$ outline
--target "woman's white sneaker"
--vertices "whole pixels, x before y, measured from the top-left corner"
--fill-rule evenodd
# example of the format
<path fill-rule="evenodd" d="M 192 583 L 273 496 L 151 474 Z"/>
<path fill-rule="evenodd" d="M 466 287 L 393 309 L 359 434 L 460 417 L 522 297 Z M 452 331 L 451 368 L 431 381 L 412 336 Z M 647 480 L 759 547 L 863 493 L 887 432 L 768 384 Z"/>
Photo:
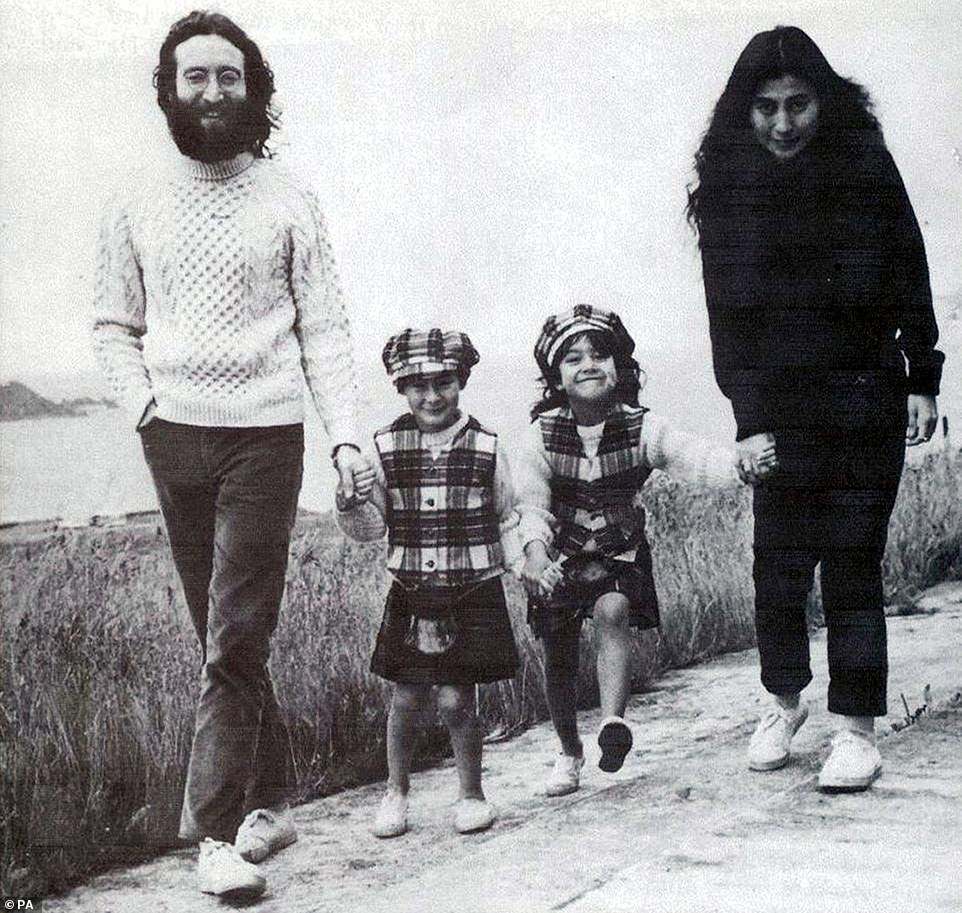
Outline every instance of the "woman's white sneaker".
<path fill-rule="evenodd" d="M 818 788 L 825 792 L 833 793 L 862 791 L 868 788 L 881 774 L 882 766 L 881 757 L 876 745 L 874 734 L 842 729 L 833 738 L 831 751 L 820 772 L 818 780 Z"/>
<path fill-rule="evenodd" d="M 242 859 L 233 845 L 207 838 L 199 845 L 198 878 L 200 890 L 205 893 L 217 895 L 232 901 L 250 899 L 260 896 L 266 888 L 266 879 L 260 873 L 256 866 Z"/>
<path fill-rule="evenodd" d="M 782 767 L 789 761 L 791 740 L 808 717 L 808 706 L 801 701 L 796 709 L 788 709 L 775 702 L 759 722 L 749 744 L 748 765 L 750 769 L 758 771 L 771 771 Z"/>
<path fill-rule="evenodd" d="M 557 797 L 569 794 L 578 790 L 580 783 L 580 774 L 585 762 L 584 756 L 571 756 L 561 753 L 557 758 L 545 786 L 545 794 L 550 797 Z"/>

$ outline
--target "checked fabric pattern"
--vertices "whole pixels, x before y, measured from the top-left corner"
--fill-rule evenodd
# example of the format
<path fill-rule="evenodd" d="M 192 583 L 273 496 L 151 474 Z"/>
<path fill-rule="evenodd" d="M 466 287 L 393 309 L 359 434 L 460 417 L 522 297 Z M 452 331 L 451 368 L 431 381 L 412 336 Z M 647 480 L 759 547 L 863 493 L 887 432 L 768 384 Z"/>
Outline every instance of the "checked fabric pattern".
<path fill-rule="evenodd" d="M 483 579 L 504 563 L 499 524 L 493 497 L 496 460 L 497 436 L 483 428 L 472 416 L 450 447 L 435 460 L 422 442 L 413 416 L 408 413 L 374 435 L 375 446 L 383 466 L 387 490 L 388 568 L 397 578 L 415 586 L 461 586 Z"/>
<path fill-rule="evenodd" d="M 546 455 L 551 469 L 551 511 L 558 524 L 553 546 L 566 556 L 577 555 L 592 538 L 597 550 L 608 557 L 616 557 L 630 550 L 646 547 L 644 509 L 635 503 L 635 496 L 651 472 L 639 445 L 646 409 L 619 406 L 606 421 L 597 457 L 601 468 L 600 478 L 589 481 L 589 462 L 570 407 L 562 407 L 545 413 L 538 417 Z"/>

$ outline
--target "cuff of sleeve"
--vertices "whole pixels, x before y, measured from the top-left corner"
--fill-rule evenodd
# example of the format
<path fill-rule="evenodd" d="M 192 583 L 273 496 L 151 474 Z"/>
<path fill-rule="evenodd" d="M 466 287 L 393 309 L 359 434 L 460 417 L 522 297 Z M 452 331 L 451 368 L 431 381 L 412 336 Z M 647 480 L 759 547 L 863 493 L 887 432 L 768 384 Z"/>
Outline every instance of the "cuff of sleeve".
<path fill-rule="evenodd" d="M 910 363 L 907 382 L 907 393 L 934 396 L 939 395 L 942 370 L 942 363 L 939 361 L 922 365 Z"/>

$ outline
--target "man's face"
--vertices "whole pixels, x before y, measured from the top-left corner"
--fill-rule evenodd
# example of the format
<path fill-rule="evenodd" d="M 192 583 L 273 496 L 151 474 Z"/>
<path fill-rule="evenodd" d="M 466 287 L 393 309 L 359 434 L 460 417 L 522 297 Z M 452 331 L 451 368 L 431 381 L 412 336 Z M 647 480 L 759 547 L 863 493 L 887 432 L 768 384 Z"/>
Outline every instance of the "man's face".
<path fill-rule="evenodd" d="M 174 57 L 176 72 L 176 96 L 168 120 L 171 132 L 181 152 L 199 161 L 214 162 L 232 158 L 247 147 L 247 135 L 244 126 L 247 115 L 247 99 L 243 53 L 234 45 L 219 35 L 195 35 L 176 46 Z"/>

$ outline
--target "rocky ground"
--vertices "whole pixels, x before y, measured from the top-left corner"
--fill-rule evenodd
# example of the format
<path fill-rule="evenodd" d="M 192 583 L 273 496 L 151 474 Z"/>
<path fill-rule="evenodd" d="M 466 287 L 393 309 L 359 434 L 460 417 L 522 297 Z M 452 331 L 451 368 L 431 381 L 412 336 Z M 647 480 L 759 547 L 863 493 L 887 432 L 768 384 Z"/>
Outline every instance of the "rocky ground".
<path fill-rule="evenodd" d="M 591 752 L 580 792 L 553 801 L 537 793 L 557 749 L 549 726 L 539 726 L 510 741 L 485 748 L 486 791 L 501 813 L 497 825 L 484 834 L 462 838 L 451 827 L 457 782 L 450 766 L 414 776 L 410 834 L 380 842 L 367 831 L 382 787 L 360 788 L 296 809 L 301 840 L 262 866 L 270 888 L 254 905 L 264 913 L 361 910 L 373 913 L 506 913 L 512 911 L 736 913 L 931 913 L 962 910 L 962 584 L 944 585 L 918 604 L 921 614 L 890 618 L 890 715 L 879 723 L 885 773 L 868 793 L 826 797 L 815 790 L 815 778 L 828 741 L 824 632 L 812 638 L 815 680 L 806 692 L 813 714 L 796 739 L 788 767 L 763 775 L 745 768 L 746 743 L 762 708 L 754 652 L 747 651 L 663 676 L 654 692 L 634 696 L 628 715 L 636 745 L 622 771 L 612 777 L 598 771 Z M 224 906 L 194 887 L 194 854 L 184 851 L 126 870 L 109 873 L 64 897 L 46 901 L 48 911 L 199 913 Z M 598 714 L 583 715 L 583 730 L 592 734 Z"/>

